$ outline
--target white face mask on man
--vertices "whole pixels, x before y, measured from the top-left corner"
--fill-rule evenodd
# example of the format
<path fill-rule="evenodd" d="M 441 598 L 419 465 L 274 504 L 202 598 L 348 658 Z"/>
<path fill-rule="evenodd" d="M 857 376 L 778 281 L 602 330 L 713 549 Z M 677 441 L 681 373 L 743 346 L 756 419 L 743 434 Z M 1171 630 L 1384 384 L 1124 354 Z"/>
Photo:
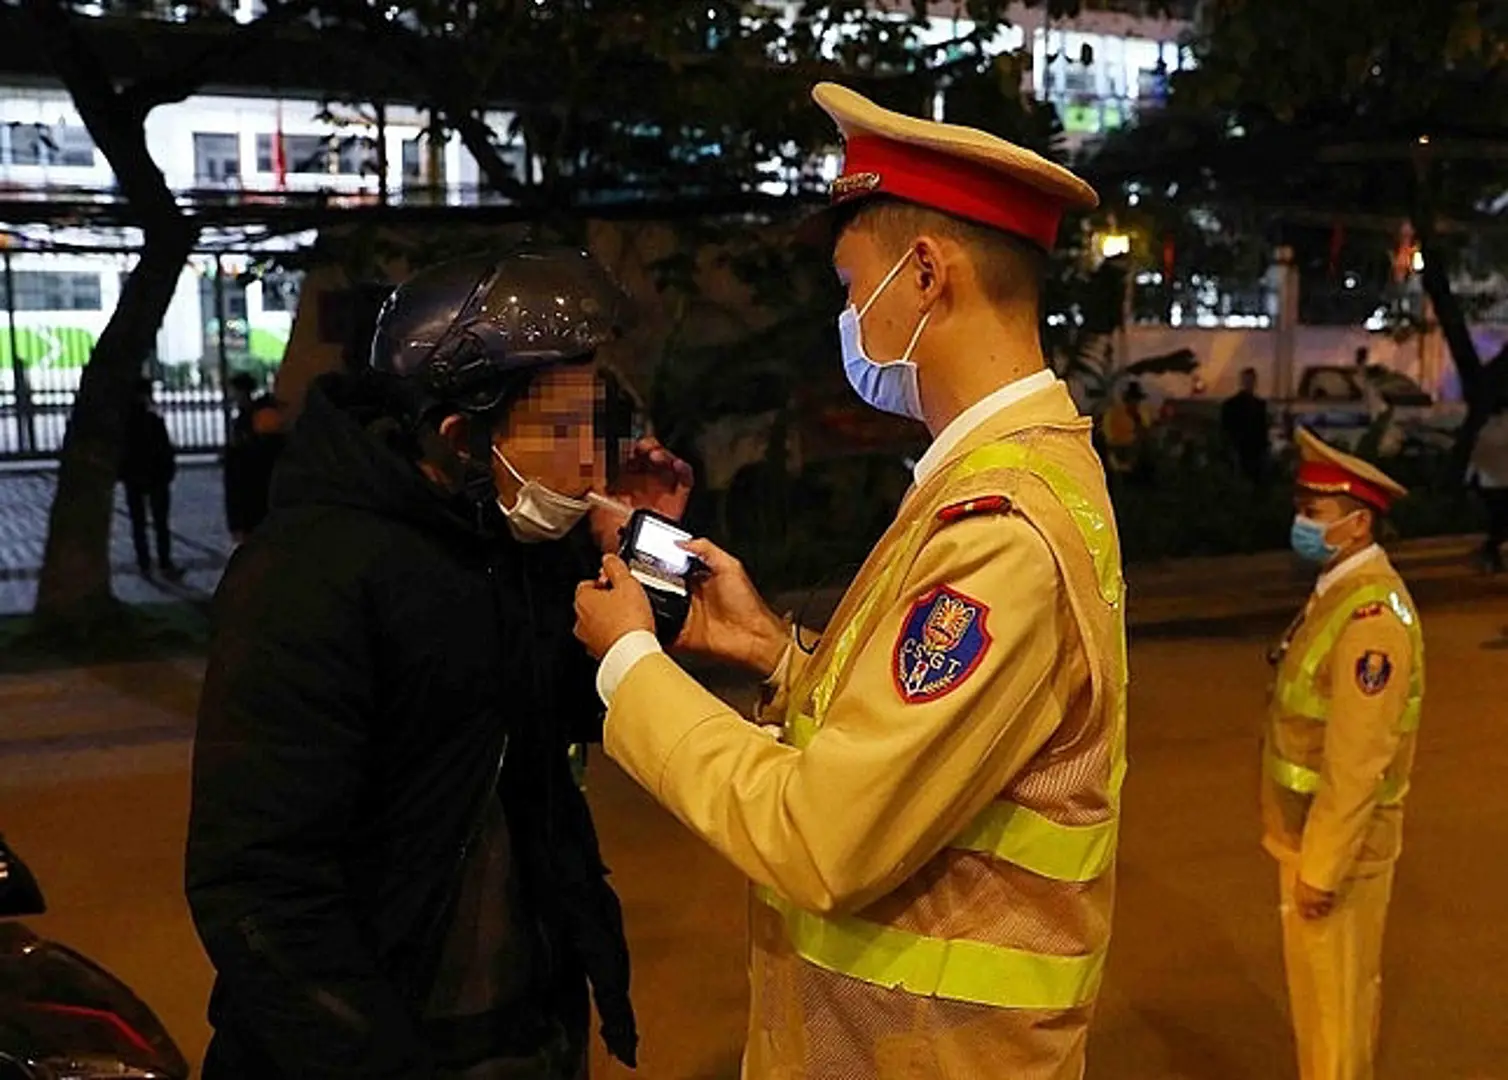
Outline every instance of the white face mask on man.
<path fill-rule="evenodd" d="M 860 309 L 851 304 L 839 315 L 838 324 L 845 375 L 855 392 L 870 406 L 879 410 L 917 420 L 924 420 L 920 398 L 917 368 L 911 356 L 930 318 L 930 312 L 923 314 L 902 357 L 892 362 L 878 362 L 867 356 L 862 342 L 861 321 L 884 291 L 896 278 L 913 256 L 909 249 L 879 284 Z"/>
<path fill-rule="evenodd" d="M 556 492 L 536 480 L 524 478 L 497 446 L 493 444 L 492 453 L 521 486 L 514 504 L 510 508 L 499 496 L 497 503 L 514 538 L 526 544 L 562 539 L 578 524 L 591 508 L 590 502 Z"/>

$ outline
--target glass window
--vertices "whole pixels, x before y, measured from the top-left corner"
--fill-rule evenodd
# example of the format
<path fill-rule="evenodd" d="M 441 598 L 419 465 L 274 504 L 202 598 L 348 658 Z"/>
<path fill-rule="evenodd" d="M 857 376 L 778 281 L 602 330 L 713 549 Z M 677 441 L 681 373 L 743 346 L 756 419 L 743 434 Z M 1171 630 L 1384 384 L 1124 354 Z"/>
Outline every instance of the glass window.
<path fill-rule="evenodd" d="M 376 175 L 378 168 L 378 156 L 376 140 L 370 137 L 358 136 L 344 137 L 338 142 L 337 171 L 345 175 Z"/>
<path fill-rule="evenodd" d="M 240 154 L 239 137 L 233 134 L 213 133 L 195 133 L 193 137 L 194 145 L 196 184 L 220 184 L 236 180 L 240 174 Z"/>
<path fill-rule="evenodd" d="M 96 164 L 95 145 L 89 131 L 81 124 L 71 124 L 57 127 L 53 130 L 57 163 L 64 166 L 90 168 Z"/>
<path fill-rule="evenodd" d="M 329 172 L 329 145 L 326 137 L 315 135 L 286 135 L 282 136 L 283 166 L 286 173 L 301 173 L 320 174 Z M 275 173 L 273 134 L 262 134 L 257 136 L 258 171 L 264 173 Z"/>
<path fill-rule="evenodd" d="M 8 163 L 14 165 L 39 165 L 44 163 L 44 147 L 39 124 L 8 123 L 9 145 Z"/>
<path fill-rule="evenodd" d="M 301 282 L 301 275 L 291 271 L 268 271 L 261 277 L 262 291 L 261 307 L 263 312 L 291 312 L 296 310 Z"/>
<path fill-rule="evenodd" d="M 18 270 L 12 274 L 15 287 L 14 306 L 16 311 L 99 311 L 103 309 L 100 275 L 98 273 L 37 271 Z M 0 277 L 0 299 L 4 299 L 4 280 Z"/>

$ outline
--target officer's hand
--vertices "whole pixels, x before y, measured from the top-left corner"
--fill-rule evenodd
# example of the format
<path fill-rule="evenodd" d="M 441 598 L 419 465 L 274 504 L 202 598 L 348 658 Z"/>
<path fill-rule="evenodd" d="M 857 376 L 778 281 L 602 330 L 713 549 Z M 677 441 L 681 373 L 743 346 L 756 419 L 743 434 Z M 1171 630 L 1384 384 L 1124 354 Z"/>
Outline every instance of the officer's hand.
<path fill-rule="evenodd" d="M 687 621 L 676 643 L 677 648 L 749 667 L 764 677 L 774 671 L 789 640 L 786 625 L 764 602 L 739 561 L 705 539 L 696 539 L 680 544 L 704 563 L 710 572 L 692 582 L 692 600 Z"/>
<path fill-rule="evenodd" d="M 1300 879 L 1296 881 L 1294 898 L 1302 917 L 1308 920 L 1316 920 L 1326 917 L 1333 911 L 1337 894 L 1314 888 Z"/>
<path fill-rule="evenodd" d="M 596 580 L 581 583 L 576 590 L 575 609 L 577 617 L 575 636 L 582 642 L 593 657 L 600 660 L 619 639 L 635 630 L 654 631 L 654 615 L 643 588 L 617 556 L 609 554 L 604 557 L 602 576 Z"/>

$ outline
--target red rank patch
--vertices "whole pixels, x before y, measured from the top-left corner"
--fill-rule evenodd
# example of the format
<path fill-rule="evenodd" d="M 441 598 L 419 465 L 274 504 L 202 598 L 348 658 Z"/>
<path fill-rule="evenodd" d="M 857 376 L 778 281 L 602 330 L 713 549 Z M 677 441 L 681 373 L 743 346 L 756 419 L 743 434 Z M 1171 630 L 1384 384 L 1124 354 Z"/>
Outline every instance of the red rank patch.
<path fill-rule="evenodd" d="M 1353 614 L 1353 620 L 1361 620 L 1380 616 L 1388 610 L 1387 605 L 1380 601 L 1374 601 L 1359 607 Z"/>
<path fill-rule="evenodd" d="M 908 703 L 921 703 L 936 700 L 958 688 L 976 671 L 992 641 L 986 626 L 989 606 L 949 588 L 940 586 L 917 600 L 904 621 L 896 644 L 893 665 L 894 682 L 902 700 Z"/>
<path fill-rule="evenodd" d="M 989 513 L 1003 513 L 1011 508 L 1010 498 L 998 495 L 989 495 L 954 503 L 940 509 L 937 513 L 937 519 L 946 524 L 952 523 L 965 517 Z"/>

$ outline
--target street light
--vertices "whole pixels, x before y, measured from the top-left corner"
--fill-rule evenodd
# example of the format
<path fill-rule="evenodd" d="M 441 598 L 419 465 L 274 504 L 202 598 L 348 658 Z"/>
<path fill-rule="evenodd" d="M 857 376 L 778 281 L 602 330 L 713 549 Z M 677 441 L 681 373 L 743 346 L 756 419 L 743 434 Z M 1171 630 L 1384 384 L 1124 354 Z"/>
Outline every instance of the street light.
<path fill-rule="evenodd" d="M 1100 239 L 1100 248 L 1102 257 L 1108 259 L 1129 254 L 1131 249 L 1131 239 L 1129 235 L 1124 233 L 1108 233 L 1102 235 Z"/>

